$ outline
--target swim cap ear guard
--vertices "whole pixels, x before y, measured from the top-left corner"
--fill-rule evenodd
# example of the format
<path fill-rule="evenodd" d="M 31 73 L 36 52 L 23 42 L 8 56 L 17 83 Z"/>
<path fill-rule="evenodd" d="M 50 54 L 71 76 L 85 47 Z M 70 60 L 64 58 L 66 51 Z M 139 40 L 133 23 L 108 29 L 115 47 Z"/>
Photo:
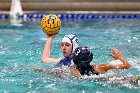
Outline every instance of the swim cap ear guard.
<path fill-rule="evenodd" d="M 81 67 L 81 66 L 85 66 L 90 65 L 91 60 L 92 62 L 93 56 L 93 55 L 91 51 L 86 47 L 80 47 L 76 48 L 76 49 L 74 53 L 73 60 L 74 64 Z"/>

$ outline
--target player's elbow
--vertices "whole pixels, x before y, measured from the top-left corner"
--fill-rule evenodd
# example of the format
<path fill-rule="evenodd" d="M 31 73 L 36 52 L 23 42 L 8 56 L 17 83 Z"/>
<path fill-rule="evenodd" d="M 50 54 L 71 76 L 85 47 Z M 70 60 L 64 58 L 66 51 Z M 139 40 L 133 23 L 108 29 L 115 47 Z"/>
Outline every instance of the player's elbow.
<path fill-rule="evenodd" d="M 43 58 L 42 56 L 42 63 L 44 63 L 49 62 L 49 58 Z"/>
<path fill-rule="evenodd" d="M 45 61 L 46 60 L 42 59 L 42 63 L 45 63 Z"/>

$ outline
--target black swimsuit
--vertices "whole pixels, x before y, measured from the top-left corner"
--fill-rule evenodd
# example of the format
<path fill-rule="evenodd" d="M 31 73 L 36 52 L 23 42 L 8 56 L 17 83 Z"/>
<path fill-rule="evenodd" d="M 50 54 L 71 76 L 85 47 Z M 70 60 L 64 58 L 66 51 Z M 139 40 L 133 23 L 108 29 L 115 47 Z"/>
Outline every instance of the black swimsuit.
<path fill-rule="evenodd" d="M 99 72 L 95 71 L 95 69 L 90 65 L 82 67 L 77 67 L 81 75 L 88 75 L 86 76 L 95 75 L 99 75 Z"/>

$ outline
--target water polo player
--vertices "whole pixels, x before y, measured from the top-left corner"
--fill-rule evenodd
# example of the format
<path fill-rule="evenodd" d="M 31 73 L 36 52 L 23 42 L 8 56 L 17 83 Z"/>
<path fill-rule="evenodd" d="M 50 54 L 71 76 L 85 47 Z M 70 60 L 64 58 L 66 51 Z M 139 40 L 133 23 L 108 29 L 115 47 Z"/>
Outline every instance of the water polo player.
<path fill-rule="evenodd" d="M 71 72 L 76 75 L 87 75 L 89 76 L 95 74 L 97 75 L 101 73 L 104 73 L 111 69 L 129 69 L 131 66 L 122 56 L 121 52 L 115 48 L 112 49 L 112 50 L 114 53 L 112 55 L 113 58 L 117 60 L 119 60 L 123 63 L 121 64 L 116 65 L 108 64 L 101 64 L 98 66 L 94 65 L 90 65 L 91 62 L 93 58 L 93 55 L 91 51 L 86 47 L 79 47 L 75 50 L 73 58 L 73 61 L 76 67 L 76 69 L 71 69 Z"/>
<path fill-rule="evenodd" d="M 45 45 L 43 54 L 42 59 L 43 62 L 53 62 L 57 63 L 57 66 L 63 66 L 61 65 L 67 66 L 69 67 L 72 63 L 72 56 L 75 50 L 78 46 L 78 37 L 76 35 L 68 34 L 69 35 L 65 35 L 62 40 L 61 46 L 61 50 L 63 54 L 63 57 L 62 58 L 54 59 L 56 58 L 51 58 L 51 47 L 53 39 L 55 36 L 48 36 L 47 38 L 46 45 Z"/>

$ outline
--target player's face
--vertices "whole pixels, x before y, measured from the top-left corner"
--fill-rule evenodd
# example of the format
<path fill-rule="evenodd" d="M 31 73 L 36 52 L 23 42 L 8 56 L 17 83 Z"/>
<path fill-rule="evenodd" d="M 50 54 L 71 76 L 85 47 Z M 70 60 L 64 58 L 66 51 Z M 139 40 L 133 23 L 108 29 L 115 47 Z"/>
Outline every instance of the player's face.
<path fill-rule="evenodd" d="M 64 57 L 69 57 L 71 53 L 72 49 L 72 45 L 67 42 L 62 42 L 61 45 L 61 49 Z"/>

